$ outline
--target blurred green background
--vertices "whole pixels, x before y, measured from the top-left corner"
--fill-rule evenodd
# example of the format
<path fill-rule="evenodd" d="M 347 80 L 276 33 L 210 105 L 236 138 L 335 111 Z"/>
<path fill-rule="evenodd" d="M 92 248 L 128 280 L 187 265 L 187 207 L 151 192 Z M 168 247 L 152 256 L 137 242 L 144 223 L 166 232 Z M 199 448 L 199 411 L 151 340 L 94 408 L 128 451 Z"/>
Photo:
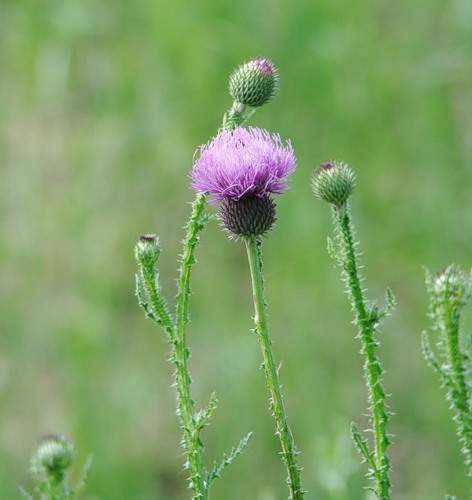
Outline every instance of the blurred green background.
<path fill-rule="evenodd" d="M 394 498 L 403 500 L 443 498 L 446 492 L 467 499 L 469 489 L 453 423 L 437 379 L 420 354 L 420 332 L 429 325 L 422 264 L 435 270 L 453 262 L 470 268 L 472 236 L 472 3 L 468 0 L 309 2 L 203 0 L 192 2 L 161 0 L 2 0 L 0 4 L 0 189 L 0 498 L 19 498 L 19 485 L 32 488 L 27 472 L 30 454 L 41 435 L 51 432 L 64 433 L 76 443 L 77 459 L 71 471 L 73 479 L 89 452 L 96 460 L 84 499 L 189 499 L 165 334 L 145 320 L 134 296 L 133 242 L 140 233 L 156 232 L 162 242 L 161 277 L 166 296 L 173 301 L 178 252 L 193 195 L 187 178 L 195 148 L 213 135 L 230 103 L 226 78 L 234 66 L 258 54 L 272 59 L 281 70 L 280 96 L 256 113 L 250 122 L 292 139 L 299 165 L 289 192 L 278 198 L 278 225 L 264 246 L 267 295 L 275 353 L 283 362 L 281 373 L 288 413 L 301 454 L 307 498 L 366 499 L 364 472 L 348 433 L 351 420 L 365 426 L 366 398 L 359 347 L 339 273 L 326 253 L 326 237 L 332 233 L 329 207 L 313 198 L 309 185 L 310 172 L 321 162 L 334 157 L 348 161 L 358 173 L 358 186 L 352 202 L 369 297 L 382 300 L 385 285 L 392 288 L 399 302 L 395 314 L 384 324 L 381 351 L 390 406 L 395 415 L 391 420 Z M 189 336 L 194 399 L 203 406 L 214 389 L 221 403 L 204 437 L 208 465 L 252 429 L 254 436 L 243 454 L 215 485 L 212 499 L 286 499 L 285 474 L 268 410 L 268 394 L 260 371 L 260 348 L 251 332 L 252 302 L 244 245 L 229 241 L 216 222 L 204 231 L 194 274 Z"/>

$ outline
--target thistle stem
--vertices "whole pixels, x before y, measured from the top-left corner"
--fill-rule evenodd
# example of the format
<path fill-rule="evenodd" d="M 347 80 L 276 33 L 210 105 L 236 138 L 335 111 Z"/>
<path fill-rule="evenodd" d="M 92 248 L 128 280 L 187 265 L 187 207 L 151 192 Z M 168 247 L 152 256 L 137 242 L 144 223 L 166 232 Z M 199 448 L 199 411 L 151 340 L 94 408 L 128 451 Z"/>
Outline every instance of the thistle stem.
<path fill-rule="evenodd" d="M 443 317 L 443 323 L 447 363 L 450 368 L 449 373 L 446 373 L 446 380 L 449 377 L 451 388 L 449 395 L 450 402 L 456 413 L 456 421 L 458 425 L 459 435 L 463 446 L 462 451 L 466 458 L 466 464 L 468 467 L 468 475 L 472 476 L 472 416 L 470 406 L 470 394 L 465 377 L 466 369 L 463 363 L 466 357 L 461 351 L 459 340 L 460 322 L 460 314 L 457 308 L 450 303 L 444 308 Z"/>
<path fill-rule="evenodd" d="M 376 325 L 378 321 L 378 317 L 367 310 L 358 270 L 357 258 L 348 205 L 345 203 L 334 208 L 334 218 L 338 242 L 341 249 L 341 261 L 348 291 L 355 314 L 355 322 L 358 328 L 360 338 L 362 345 L 361 352 L 365 357 L 364 373 L 369 395 L 370 415 L 373 427 L 374 442 L 373 467 L 373 475 L 375 483 L 375 493 L 378 498 L 384 500 L 390 499 L 390 483 L 389 476 L 390 464 L 386 449 L 390 443 L 387 431 L 388 414 L 385 405 L 385 395 L 381 378 L 383 372 L 377 354 L 378 343 L 375 339 Z"/>
<path fill-rule="evenodd" d="M 290 500 L 296 500 L 304 499 L 300 476 L 300 471 L 297 465 L 297 453 L 292 434 L 285 411 L 278 374 L 278 370 L 275 362 L 269 335 L 262 272 L 262 266 L 261 255 L 259 247 L 260 243 L 256 237 L 247 237 L 245 240 L 251 276 L 255 313 L 254 321 L 255 325 L 255 332 L 262 350 L 263 362 L 262 366 L 271 396 L 270 403 L 271 410 L 276 422 L 276 428 L 282 447 L 282 455 L 288 474 L 287 482 L 290 490 Z"/>
<path fill-rule="evenodd" d="M 175 326 L 172 337 L 172 357 L 175 367 L 175 383 L 177 390 L 178 407 L 177 412 L 184 432 L 183 441 L 187 456 L 187 465 L 190 471 L 191 485 L 194 500 L 206 500 L 208 496 L 208 479 L 201 455 L 203 448 L 203 444 L 200 437 L 201 426 L 197 419 L 194 402 L 190 392 L 191 380 L 188 368 L 188 361 L 190 352 L 187 346 L 186 327 L 189 321 L 188 312 L 188 305 L 191 292 L 190 286 L 191 270 L 195 260 L 194 254 L 198 239 L 198 234 L 203 228 L 203 214 L 206 204 L 206 197 L 204 193 L 198 193 L 192 205 L 192 212 L 188 223 L 186 227 L 187 231 L 183 246 L 183 251 L 180 263 L 179 271 Z M 244 109 L 234 110 L 242 116 L 236 120 L 231 117 L 224 116 L 222 127 L 229 130 L 244 122 L 246 118 L 241 115 Z"/>
<path fill-rule="evenodd" d="M 152 304 L 152 317 L 154 321 L 162 326 L 166 332 L 169 340 L 172 341 L 174 333 L 174 326 L 173 321 L 168 312 L 166 305 L 161 296 L 157 287 L 156 278 L 156 272 L 155 265 L 149 266 L 143 265 L 143 263 L 138 261 L 140 266 L 141 276 L 143 286 L 147 291 L 150 303 Z M 151 313 L 149 310 L 147 314 Z"/>
<path fill-rule="evenodd" d="M 192 206 L 192 213 L 187 226 L 187 231 L 183 246 L 183 251 L 180 262 L 176 311 L 176 324 L 172 342 L 172 357 L 175 367 L 175 383 L 178 395 L 178 415 L 184 432 L 183 441 L 187 456 L 188 466 L 190 474 L 194 500 L 203 500 L 207 499 L 206 473 L 201 456 L 203 445 L 199 434 L 200 430 L 195 417 L 195 405 L 190 392 L 191 380 L 188 369 L 188 361 L 190 352 L 187 346 L 186 327 L 188 320 L 188 303 L 191 292 L 190 287 L 191 270 L 195 260 L 194 253 L 198 240 L 198 234 L 203 227 L 202 216 L 205 205 L 205 194 L 198 194 Z"/>

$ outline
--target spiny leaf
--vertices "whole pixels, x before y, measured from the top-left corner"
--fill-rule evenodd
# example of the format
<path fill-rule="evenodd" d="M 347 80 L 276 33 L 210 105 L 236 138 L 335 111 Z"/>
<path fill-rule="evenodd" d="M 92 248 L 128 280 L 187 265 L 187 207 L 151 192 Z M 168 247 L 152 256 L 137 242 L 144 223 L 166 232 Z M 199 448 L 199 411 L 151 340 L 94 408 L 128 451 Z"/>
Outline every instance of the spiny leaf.
<path fill-rule="evenodd" d="M 74 498 L 86 485 L 90 476 L 91 471 L 93 463 L 93 456 L 89 455 L 82 469 L 82 471 L 78 481 L 75 487 L 71 490 L 70 494 L 70 498 Z"/>
<path fill-rule="evenodd" d="M 139 304 L 145 312 L 146 316 L 162 326 L 169 336 L 172 336 L 174 328 L 173 321 L 169 313 L 168 307 L 164 298 L 161 293 L 159 283 L 159 276 L 156 268 L 152 266 L 147 267 L 143 266 L 148 262 L 137 259 L 138 269 L 138 273 L 136 276 L 136 294 Z"/>
<path fill-rule="evenodd" d="M 447 386 L 450 384 L 449 378 L 444 371 L 438 362 L 431 348 L 427 332 L 423 331 L 421 335 L 421 344 L 424 356 L 428 363 L 438 374 L 442 383 Z"/>
<path fill-rule="evenodd" d="M 208 404 L 204 409 L 197 413 L 195 417 L 196 423 L 196 427 L 199 432 L 205 428 L 214 411 L 217 407 L 217 403 L 218 403 L 215 392 L 213 392 L 210 397 L 210 400 Z"/>
<path fill-rule="evenodd" d="M 138 299 L 139 306 L 143 309 L 146 317 L 154 321 L 154 322 L 158 322 L 158 321 L 153 312 L 149 304 L 149 300 L 142 284 L 142 277 L 138 274 L 136 274 L 136 289 L 135 294 Z"/>
<path fill-rule="evenodd" d="M 209 475 L 207 481 L 208 487 L 216 478 L 220 476 L 222 472 L 227 466 L 231 464 L 236 457 L 241 454 L 243 450 L 247 444 L 249 440 L 252 435 L 252 431 L 248 435 L 241 439 L 237 447 L 233 447 L 229 455 L 224 454 L 221 463 L 217 466 L 216 462 L 213 469 Z"/>
<path fill-rule="evenodd" d="M 356 447 L 358 451 L 371 468 L 373 473 L 376 473 L 377 471 L 373 453 L 369 452 L 367 440 L 362 437 L 355 423 L 351 423 L 351 427 L 350 427 L 352 439 L 354 440 Z"/>
<path fill-rule="evenodd" d="M 335 246 L 334 242 L 333 242 L 332 238 L 328 237 L 327 240 L 327 250 L 329 255 L 333 260 L 338 261 L 339 259 Z"/>
<path fill-rule="evenodd" d="M 388 286 L 386 289 L 386 303 L 385 307 L 381 308 L 379 312 L 379 320 L 389 316 L 396 306 L 396 299 L 392 291 Z"/>

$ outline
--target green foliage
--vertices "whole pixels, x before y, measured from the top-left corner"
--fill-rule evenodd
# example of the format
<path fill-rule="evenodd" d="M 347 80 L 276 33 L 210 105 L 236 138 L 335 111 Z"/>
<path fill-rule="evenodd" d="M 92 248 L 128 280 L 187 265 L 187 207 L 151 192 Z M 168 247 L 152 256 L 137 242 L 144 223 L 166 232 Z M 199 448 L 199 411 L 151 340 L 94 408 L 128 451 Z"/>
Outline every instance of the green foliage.
<path fill-rule="evenodd" d="M 437 354 L 433 352 L 427 333 L 423 331 L 422 338 L 423 353 L 430 366 L 436 371 L 440 378 L 441 384 L 446 390 L 446 396 L 455 415 L 454 419 L 457 426 L 457 433 L 462 446 L 461 450 L 465 456 L 465 461 L 468 471 L 468 475 L 472 477 L 472 371 L 470 351 L 470 342 L 461 330 L 461 313 L 470 296 L 472 287 L 472 273 L 465 273 L 459 266 L 451 265 L 433 276 L 426 270 L 426 282 L 430 298 L 430 315 L 436 335 Z"/>
<path fill-rule="evenodd" d="M 248 435 L 241 439 L 237 447 L 233 447 L 231 451 L 228 455 L 224 453 L 221 463 L 217 465 L 216 462 L 213 469 L 209 474 L 207 480 L 208 488 L 216 478 L 220 477 L 221 473 L 227 466 L 231 464 L 236 457 L 241 454 L 244 448 L 247 444 L 252 434 L 253 433 L 249 433 Z"/>

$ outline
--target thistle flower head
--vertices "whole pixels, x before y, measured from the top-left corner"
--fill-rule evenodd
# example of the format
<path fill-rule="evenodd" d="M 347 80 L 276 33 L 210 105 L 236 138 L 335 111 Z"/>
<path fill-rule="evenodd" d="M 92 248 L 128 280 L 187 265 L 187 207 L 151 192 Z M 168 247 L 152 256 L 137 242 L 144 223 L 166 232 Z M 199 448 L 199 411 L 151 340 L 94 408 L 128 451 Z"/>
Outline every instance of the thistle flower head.
<path fill-rule="evenodd" d="M 438 312 L 442 311 L 444 307 L 451 306 L 458 309 L 462 308 L 466 303 L 472 292 L 472 274 L 464 272 L 459 266 L 453 264 L 433 275 L 427 272 L 427 285 L 431 298 L 431 310 L 433 315 Z"/>
<path fill-rule="evenodd" d="M 296 169 L 296 159 L 290 141 L 285 146 L 278 134 L 271 134 L 265 130 L 257 128 L 243 128 L 239 127 L 231 131 L 221 131 L 212 141 L 200 147 L 199 154 L 195 160 L 191 174 L 192 188 L 201 192 L 209 192 L 212 196 L 209 203 L 215 203 L 226 198 L 231 198 L 236 201 L 247 194 L 260 197 L 267 193 L 280 194 L 288 187 L 288 176 Z"/>
<path fill-rule="evenodd" d="M 296 159 L 290 141 L 284 145 L 278 134 L 271 135 L 268 131 L 256 128 L 247 129 L 239 127 L 231 131 L 222 131 L 209 143 L 200 147 L 199 153 L 195 160 L 191 174 L 192 188 L 198 191 L 211 193 L 210 203 L 222 202 L 220 209 L 220 219 L 226 229 L 239 236 L 258 235 L 263 234 L 272 227 L 275 221 L 275 204 L 268 193 L 281 194 L 288 186 L 288 176 L 296 169 Z"/>
<path fill-rule="evenodd" d="M 135 257 L 143 266 L 152 268 L 157 262 L 159 258 L 161 252 L 161 248 L 159 242 L 159 238 L 154 234 L 145 234 L 140 236 L 135 245 Z"/>
<path fill-rule="evenodd" d="M 276 95 L 278 90 L 279 80 L 278 72 L 274 65 L 270 60 L 261 57 L 257 57 L 237 67 L 231 74 L 229 78 L 229 90 L 230 94 L 237 103 L 253 107 L 258 107 L 263 105 Z"/>
<path fill-rule="evenodd" d="M 323 162 L 315 171 L 312 178 L 312 188 L 316 197 L 333 205 L 340 206 L 346 203 L 353 191 L 355 186 L 355 175 L 352 169 L 346 163 L 337 161 Z"/>
<path fill-rule="evenodd" d="M 53 435 L 49 435 L 44 437 L 35 452 L 32 458 L 32 469 L 35 473 L 40 475 L 45 473 L 49 475 L 57 476 L 61 476 L 70 465 L 73 459 L 73 445 L 66 440 L 63 436 Z"/>

